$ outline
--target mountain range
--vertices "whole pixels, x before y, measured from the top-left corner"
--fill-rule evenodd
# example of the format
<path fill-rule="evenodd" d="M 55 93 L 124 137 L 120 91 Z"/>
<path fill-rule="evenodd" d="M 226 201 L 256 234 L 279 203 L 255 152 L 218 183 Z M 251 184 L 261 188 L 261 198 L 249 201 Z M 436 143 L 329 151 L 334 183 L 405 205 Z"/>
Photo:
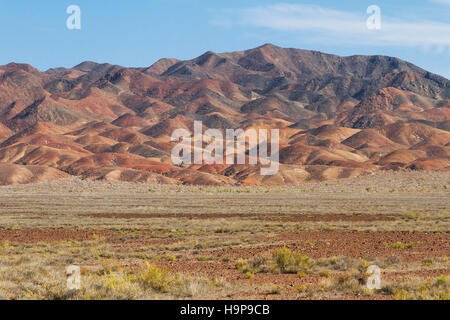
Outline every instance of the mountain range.
<path fill-rule="evenodd" d="M 450 81 L 397 58 L 382 56 L 356 56 L 343 57 L 312 51 L 282 48 L 269 44 L 251 50 L 228 53 L 207 52 L 193 60 L 162 59 L 149 67 L 130 68 L 104 63 L 84 62 L 70 69 L 56 68 L 42 72 L 29 65 L 12 63 L 0 67 L 0 184 L 13 184 L 46 181 L 76 176 L 86 179 L 93 179 L 172 184 L 231 185 L 289 185 L 369 174 L 377 170 L 450 170 Z M 175 129 L 184 128 L 192 131 L 194 120 L 201 120 L 205 128 L 280 129 L 280 171 L 272 176 L 261 176 L 259 165 L 173 165 L 170 154 L 175 144 L 170 138 Z"/>

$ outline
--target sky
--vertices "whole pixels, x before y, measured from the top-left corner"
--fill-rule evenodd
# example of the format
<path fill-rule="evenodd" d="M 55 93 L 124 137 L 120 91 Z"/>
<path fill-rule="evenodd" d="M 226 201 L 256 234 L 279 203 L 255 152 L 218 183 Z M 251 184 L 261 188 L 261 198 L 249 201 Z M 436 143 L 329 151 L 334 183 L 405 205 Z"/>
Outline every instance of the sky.
<path fill-rule="evenodd" d="M 240 51 L 270 43 L 283 47 L 307 49 L 346 56 L 358 54 L 394 56 L 411 62 L 427 70 L 450 78 L 450 0 L 312 0 L 282 1 L 256 0 L 129 0 L 125 1 L 87 0 L 43 0 L 39 1 L 21 0 L 0 0 L 0 66 L 11 62 L 28 63 L 41 70 L 56 67 L 72 67 L 84 61 L 106 62 L 129 67 L 147 67 L 162 58 L 192 59 L 207 51 L 221 52 Z M 66 12 L 70 5 L 77 5 L 81 11 L 81 29 L 68 29 L 66 21 L 71 15 Z M 380 9 L 380 19 L 373 18 L 374 11 L 367 12 L 368 7 L 375 5 Z M 367 19 L 372 27 L 380 20 L 380 29 L 368 29 Z"/>

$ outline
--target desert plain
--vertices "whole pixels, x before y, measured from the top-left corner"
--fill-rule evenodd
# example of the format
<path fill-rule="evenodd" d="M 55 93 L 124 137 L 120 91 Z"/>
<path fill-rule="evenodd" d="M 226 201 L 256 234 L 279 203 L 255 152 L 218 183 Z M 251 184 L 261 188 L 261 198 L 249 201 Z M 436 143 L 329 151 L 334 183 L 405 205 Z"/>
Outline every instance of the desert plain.
<path fill-rule="evenodd" d="M 449 299 L 450 251 L 450 172 L 408 172 L 380 171 L 365 176 L 289 187 L 153 185 L 142 183 L 82 180 L 76 177 L 43 183 L 0 187 L 0 296 L 4 299 L 321 299 Z M 71 265 L 79 266 L 81 271 L 81 289 L 72 291 L 67 288 L 66 268 Z M 368 265 L 377 265 L 381 271 L 381 289 L 367 289 Z"/>

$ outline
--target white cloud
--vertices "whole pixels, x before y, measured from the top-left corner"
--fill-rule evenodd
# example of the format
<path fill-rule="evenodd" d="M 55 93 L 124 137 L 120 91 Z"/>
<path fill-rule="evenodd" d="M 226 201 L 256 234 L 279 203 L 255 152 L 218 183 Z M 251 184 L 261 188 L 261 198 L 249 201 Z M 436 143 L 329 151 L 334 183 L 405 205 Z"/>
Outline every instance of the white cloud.
<path fill-rule="evenodd" d="M 405 20 L 385 16 L 382 10 L 382 30 L 369 30 L 365 24 L 369 16 L 366 12 L 358 13 L 335 10 L 313 5 L 291 4 L 276 4 L 244 9 L 236 11 L 226 21 L 237 24 L 286 32 L 309 32 L 312 42 L 316 41 L 340 44 L 354 44 L 394 46 L 427 47 L 435 46 L 441 50 L 450 47 L 450 23 L 413 19 Z M 449 2 L 450 0 L 432 0 Z"/>

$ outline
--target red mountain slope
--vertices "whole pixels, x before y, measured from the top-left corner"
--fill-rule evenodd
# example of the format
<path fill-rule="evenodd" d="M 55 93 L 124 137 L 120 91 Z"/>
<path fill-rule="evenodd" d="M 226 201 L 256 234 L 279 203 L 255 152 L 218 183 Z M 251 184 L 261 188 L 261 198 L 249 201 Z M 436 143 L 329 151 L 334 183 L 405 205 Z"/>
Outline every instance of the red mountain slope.
<path fill-rule="evenodd" d="M 11 63 L 0 68 L 0 184 L 25 183 L 51 180 L 76 175 L 86 179 L 99 179 L 153 183 L 223 185 L 243 184 L 250 185 L 282 185 L 357 176 L 375 170 L 450 170 L 450 81 L 399 59 L 381 56 L 361 56 L 341 57 L 313 51 L 280 48 L 269 44 L 251 50 L 228 53 L 208 52 L 192 60 L 162 59 L 149 67 L 127 68 L 115 65 L 85 62 L 71 69 L 57 68 L 42 72 L 28 65 Z M 175 144 L 170 138 L 173 131 L 182 128 L 192 131 L 195 120 L 203 122 L 203 129 L 216 128 L 223 131 L 231 128 L 280 130 L 280 164 L 278 172 L 271 176 L 261 176 L 260 165 L 188 165 L 176 166 L 171 162 L 170 153 Z"/>

